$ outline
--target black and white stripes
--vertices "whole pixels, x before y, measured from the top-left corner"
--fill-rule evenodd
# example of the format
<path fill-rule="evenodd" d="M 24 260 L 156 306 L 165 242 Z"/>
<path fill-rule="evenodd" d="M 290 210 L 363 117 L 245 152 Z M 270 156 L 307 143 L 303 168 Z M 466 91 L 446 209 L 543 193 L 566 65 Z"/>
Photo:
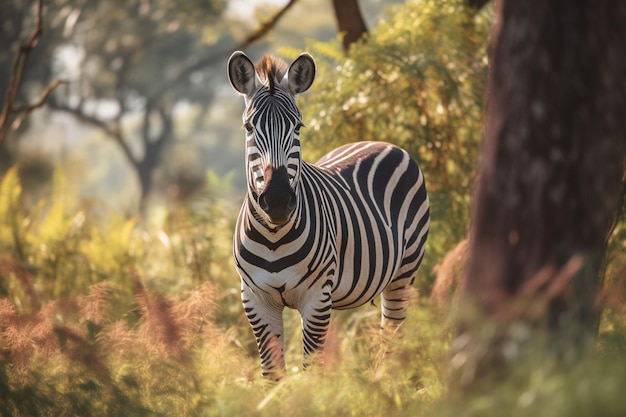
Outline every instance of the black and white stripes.
<path fill-rule="evenodd" d="M 312 354 L 323 349 L 332 309 L 346 309 L 359 306 L 382 294 L 382 321 L 385 326 L 399 326 L 405 318 L 410 288 L 423 256 L 429 225 L 429 204 L 422 172 L 405 151 L 391 144 L 379 142 L 360 142 L 343 146 L 331 152 L 314 165 L 301 161 L 299 130 L 302 125 L 301 114 L 295 104 L 295 97 L 310 87 L 315 73 L 314 62 L 308 54 L 303 54 L 288 67 L 280 60 L 266 57 L 255 67 L 243 53 L 237 51 L 229 61 L 230 82 L 245 98 L 244 125 L 246 132 L 248 191 L 238 218 L 234 239 L 234 260 L 242 281 L 242 301 L 258 345 L 264 375 L 278 379 L 284 374 L 284 354 L 282 312 L 284 307 L 297 308 L 302 318 L 304 354 L 307 362 Z"/>

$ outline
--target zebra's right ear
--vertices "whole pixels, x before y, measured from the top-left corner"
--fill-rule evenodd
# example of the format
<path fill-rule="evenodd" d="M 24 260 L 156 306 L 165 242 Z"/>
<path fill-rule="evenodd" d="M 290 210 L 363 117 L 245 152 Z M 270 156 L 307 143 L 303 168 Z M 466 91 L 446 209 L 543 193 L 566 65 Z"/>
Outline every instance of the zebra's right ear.
<path fill-rule="evenodd" d="M 254 93 L 256 86 L 256 75 L 254 65 L 250 59 L 241 51 L 235 51 L 230 57 L 228 63 L 228 74 L 229 80 L 234 89 L 249 98 Z"/>

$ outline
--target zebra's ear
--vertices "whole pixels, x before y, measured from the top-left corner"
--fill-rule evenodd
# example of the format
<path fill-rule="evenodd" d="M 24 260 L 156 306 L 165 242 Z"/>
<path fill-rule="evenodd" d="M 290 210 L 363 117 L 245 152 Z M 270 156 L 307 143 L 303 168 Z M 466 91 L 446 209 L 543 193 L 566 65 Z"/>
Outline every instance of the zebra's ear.
<path fill-rule="evenodd" d="M 235 51 L 230 57 L 228 63 L 228 74 L 229 80 L 234 89 L 249 98 L 254 93 L 256 86 L 256 76 L 254 64 L 252 62 L 242 51 Z"/>
<path fill-rule="evenodd" d="M 314 59 L 309 53 L 302 53 L 293 62 L 290 66 L 287 73 L 287 85 L 290 92 L 293 96 L 304 92 L 309 89 L 313 82 L 315 77 L 316 68 Z"/>

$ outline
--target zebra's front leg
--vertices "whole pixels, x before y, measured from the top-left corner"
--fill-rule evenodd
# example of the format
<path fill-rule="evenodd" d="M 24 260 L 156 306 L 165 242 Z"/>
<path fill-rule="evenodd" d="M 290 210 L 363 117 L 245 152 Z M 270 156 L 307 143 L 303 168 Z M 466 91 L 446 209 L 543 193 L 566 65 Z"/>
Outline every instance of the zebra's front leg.
<path fill-rule="evenodd" d="M 242 289 L 242 301 L 245 313 L 252 328 L 256 341 L 261 362 L 263 377 L 275 380 L 280 380 L 286 373 L 284 354 L 283 319 L 282 315 L 284 306 L 273 303 L 267 298 L 255 295 L 245 284 Z"/>
<path fill-rule="evenodd" d="M 319 363 L 323 363 L 323 351 L 330 322 L 332 305 L 330 285 L 326 285 L 320 292 L 312 292 L 312 297 L 303 307 L 299 309 L 302 320 L 303 349 L 304 359 L 303 368 L 305 369 L 314 362 Z"/>

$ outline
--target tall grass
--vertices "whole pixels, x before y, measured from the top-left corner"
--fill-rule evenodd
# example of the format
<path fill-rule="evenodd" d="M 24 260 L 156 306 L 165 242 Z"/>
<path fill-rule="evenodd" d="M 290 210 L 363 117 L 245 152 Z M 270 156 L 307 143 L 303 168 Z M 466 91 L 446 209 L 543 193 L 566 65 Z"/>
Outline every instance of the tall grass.
<path fill-rule="evenodd" d="M 286 312 L 288 376 L 277 384 L 260 379 L 260 367 L 253 338 L 239 302 L 239 281 L 230 262 L 230 241 L 234 211 L 217 199 L 206 198 L 193 210 L 178 208 L 164 211 L 161 221 L 144 222 L 112 216 L 107 222 L 93 218 L 87 209 L 56 208 L 54 198 L 28 211 L 21 206 L 19 178 L 10 170 L 0 186 L 0 415 L 12 416 L 410 416 L 626 416 L 626 403 L 621 392 L 626 384 L 626 316 L 619 286 L 605 298 L 612 300 L 601 324 L 597 350 L 584 357 L 565 362 L 555 361 L 549 353 L 538 349 L 500 372 L 500 379 L 483 390 L 462 393 L 451 388 L 450 349 L 455 333 L 450 316 L 454 297 L 433 306 L 424 294 L 416 298 L 404 326 L 396 335 L 379 334 L 379 308 L 371 304 L 350 312 L 335 312 L 324 356 L 325 366 L 302 371 L 299 318 L 295 312 Z"/>

